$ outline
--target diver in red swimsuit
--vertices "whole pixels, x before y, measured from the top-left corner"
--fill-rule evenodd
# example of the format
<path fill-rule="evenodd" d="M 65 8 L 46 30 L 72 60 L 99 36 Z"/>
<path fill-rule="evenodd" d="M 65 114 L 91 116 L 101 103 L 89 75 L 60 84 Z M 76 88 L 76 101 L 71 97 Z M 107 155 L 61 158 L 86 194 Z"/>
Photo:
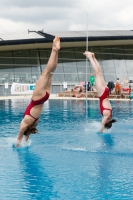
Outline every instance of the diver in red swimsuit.
<path fill-rule="evenodd" d="M 98 95 L 100 103 L 99 102 L 100 110 L 100 111 L 103 117 L 102 120 L 102 124 L 100 130 L 100 132 L 103 132 L 104 128 L 106 128 L 108 129 L 112 127 L 112 123 L 116 122 L 116 120 L 114 119 L 112 119 L 112 108 L 109 99 L 109 90 L 103 77 L 102 71 L 100 66 L 98 62 L 95 57 L 94 53 L 89 52 L 85 51 L 84 55 L 89 59 L 92 66 L 94 70 L 95 74 L 95 82 L 96 88 Z"/>
<path fill-rule="evenodd" d="M 51 54 L 45 70 L 43 71 L 41 75 L 37 81 L 35 86 L 30 104 L 29 104 L 24 113 L 23 119 L 21 122 L 20 127 L 15 146 L 18 147 L 20 144 L 23 137 L 24 136 L 25 141 L 27 141 L 31 133 L 33 134 L 37 133 L 37 129 L 36 127 L 41 114 L 44 102 L 48 100 L 50 92 L 50 88 L 52 80 L 52 75 L 54 71 L 56 68 L 58 60 L 58 52 L 60 48 L 60 41 L 59 37 L 55 37 L 54 41 L 53 39 L 53 44 Z"/>

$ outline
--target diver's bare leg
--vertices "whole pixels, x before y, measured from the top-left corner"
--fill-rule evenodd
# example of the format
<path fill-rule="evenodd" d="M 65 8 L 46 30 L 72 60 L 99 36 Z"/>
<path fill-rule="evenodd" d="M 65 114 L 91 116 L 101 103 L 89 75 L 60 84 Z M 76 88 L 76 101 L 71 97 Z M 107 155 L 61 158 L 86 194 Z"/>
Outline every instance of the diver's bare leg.
<path fill-rule="evenodd" d="M 47 91 L 49 79 L 51 77 L 51 73 L 53 73 L 56 68 L 58 60 L 58 52 L 60 48 L 60 39 L 58 37 L 55 37 L 54 41 L 53 39 L 53 45 L 50 57 L 48 62 L 47 65 L 46 69 L 42 72 L 42 74 L 36 83 L 36 84 L 33 94 L 34 100 L 37 100 L 35 99 L 39 97 L 37 96 L 43 96 L 46 91 Z"/>
<path fill-rule="evenodd" d="M 107 87 L 107 85 L 104 79 L 101 67 L 99 63 L 95 57 L 94 53 L 92 53 L 92 54 L 94 61 L 96 64 L 101 75 L 101 79 L 104 86 L 105 87 Z"/>
<path fill-rule="evenodd" d="M 99 68 L 94 60 L 94 54 L 90 52 L 86 51 L 85 51 L 84 55 L 90 60 L 92 66 L 96 76 L 100 71 L 99 70 Z"/>
<path fill-rule="evenodd" d="M 44 72 L 47 71 L 47 73 L 50 73 L 54 71 L 57 65 L 58 59 L 58 52 L 60 49 L 60 39 L 58 37 L 54 37 L 56 38 L 53 40 L 53 45 L 51 54 L 45 70 L 44 71 Z"/>
<path fill-rule="evenodd" d="M 86 51 L 84 54 L 90 61 L 90 62 L 95 73 L 95 81 L 96 89 L 98 93 L 98 96 L 101 96 L 105 88 L 105 84 L 103 84 L 103 80 L 102 73 L 99 69 L 99 67 L 98 67 L 96 62 L 95 62 L 93 53 L 89 52 Z"/>

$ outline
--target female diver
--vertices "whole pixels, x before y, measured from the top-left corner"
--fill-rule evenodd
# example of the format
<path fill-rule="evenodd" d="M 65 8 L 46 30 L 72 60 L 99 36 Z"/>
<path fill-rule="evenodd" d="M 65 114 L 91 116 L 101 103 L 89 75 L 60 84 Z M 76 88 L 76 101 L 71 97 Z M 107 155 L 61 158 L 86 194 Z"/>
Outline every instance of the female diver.
<path fill-rule="evenodd" d="M 55 37 L 53 41 L 52 51 L 45 70 L 44 70 L 36 83 L 33 93 L 32 98 L 30 103 L 26 109 L 24 113 L 23 120 L 21 121 L 20 128 L 18 133 L 17 140 L 15 146 L 15 147 L 19 147 L 20 144 L 23 137 L 24 136 L 25 141 L 27 141 L 29 137 L 30 134 L 34 134 L 38 132 L 37 131 L 36 127 L 38 123 L 41 113 L 42 113 L 43 103 L 48 100 L 50 92 L 50 88 L 52 80 L 52 75 L 54 71 L 56 68 L 58 60 L 58 52 L 60 48 L 60 41 L 59 37 Z"/>
<path fill-rule="evenodd" d="M 110 102 L 108 98 L 109 98 L 109 89 L 106 84 L 105 80 L 104 80 L 101 68 L 98 62 L 95 57 L 94 53 L 93 53 L 86 51 L 85 51 L 84 55 L 89 59 L 95 73 L 95 82 L 96 88 L 100 102 L 100 111 L 102 116 L 103 116 L 102 120 L 102 124 L 100 130 L 100 132 L 103 132 L 104 128 L 106 128 L 108 129 L 112 127 L 112 123 L 116 122 L 116 120 L 114 119 L 112 119 L 112 108 Z"/>

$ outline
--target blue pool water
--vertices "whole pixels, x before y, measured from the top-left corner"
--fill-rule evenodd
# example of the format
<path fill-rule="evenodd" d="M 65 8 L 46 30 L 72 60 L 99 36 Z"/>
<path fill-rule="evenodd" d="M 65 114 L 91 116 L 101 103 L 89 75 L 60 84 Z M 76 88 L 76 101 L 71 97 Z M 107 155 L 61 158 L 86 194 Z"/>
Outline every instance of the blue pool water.
<path fill-rule="evenodd" d="M 42 115 L 38 126 L 39 134 L 32 135 L 27 146 L 24 143 L 22 148 L 17 149 L 12 147 L 15 141 L 22 115 L 25 108 L 29 102 L 29 99 L 22 100 L 18 99 L 14 100 L 4 100 L 0 101 L 0 119 L 1 123 L 0 146 L 0 200 L 86 200 L 128 200 L 133 199 L 133 101 L 112 101 L 112 105 L 114 112 L 114 118 L 119 121 L 114 124 L 112 129 L 103 134 L 98 133 L 100 125 L 101 117 L 98 108 L 98 101 L 68 100 L 50 100 L 45 103 Z"/>

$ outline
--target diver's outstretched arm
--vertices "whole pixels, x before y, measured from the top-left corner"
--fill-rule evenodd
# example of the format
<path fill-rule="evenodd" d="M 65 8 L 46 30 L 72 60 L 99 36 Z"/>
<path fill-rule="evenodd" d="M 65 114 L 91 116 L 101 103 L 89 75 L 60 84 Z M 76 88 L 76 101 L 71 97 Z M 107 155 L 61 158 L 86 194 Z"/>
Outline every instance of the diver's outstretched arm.
<path fill-rule="evenodd" d="M 23 121 L 22 120 L 19 131 L 17 138 L 17 140 L 15 146 L 15 147 L 19 147 L 20 144 L 22 140 L 24 133 L 27 129 L 29 125 Z"/>
<path fill-rule="evenodd" d="M 101 134 L 103 132 L 105 124 L 107 123 L 108 116 L 103 116 L 102 121 L 101 127 L 100 130 Z"/>

